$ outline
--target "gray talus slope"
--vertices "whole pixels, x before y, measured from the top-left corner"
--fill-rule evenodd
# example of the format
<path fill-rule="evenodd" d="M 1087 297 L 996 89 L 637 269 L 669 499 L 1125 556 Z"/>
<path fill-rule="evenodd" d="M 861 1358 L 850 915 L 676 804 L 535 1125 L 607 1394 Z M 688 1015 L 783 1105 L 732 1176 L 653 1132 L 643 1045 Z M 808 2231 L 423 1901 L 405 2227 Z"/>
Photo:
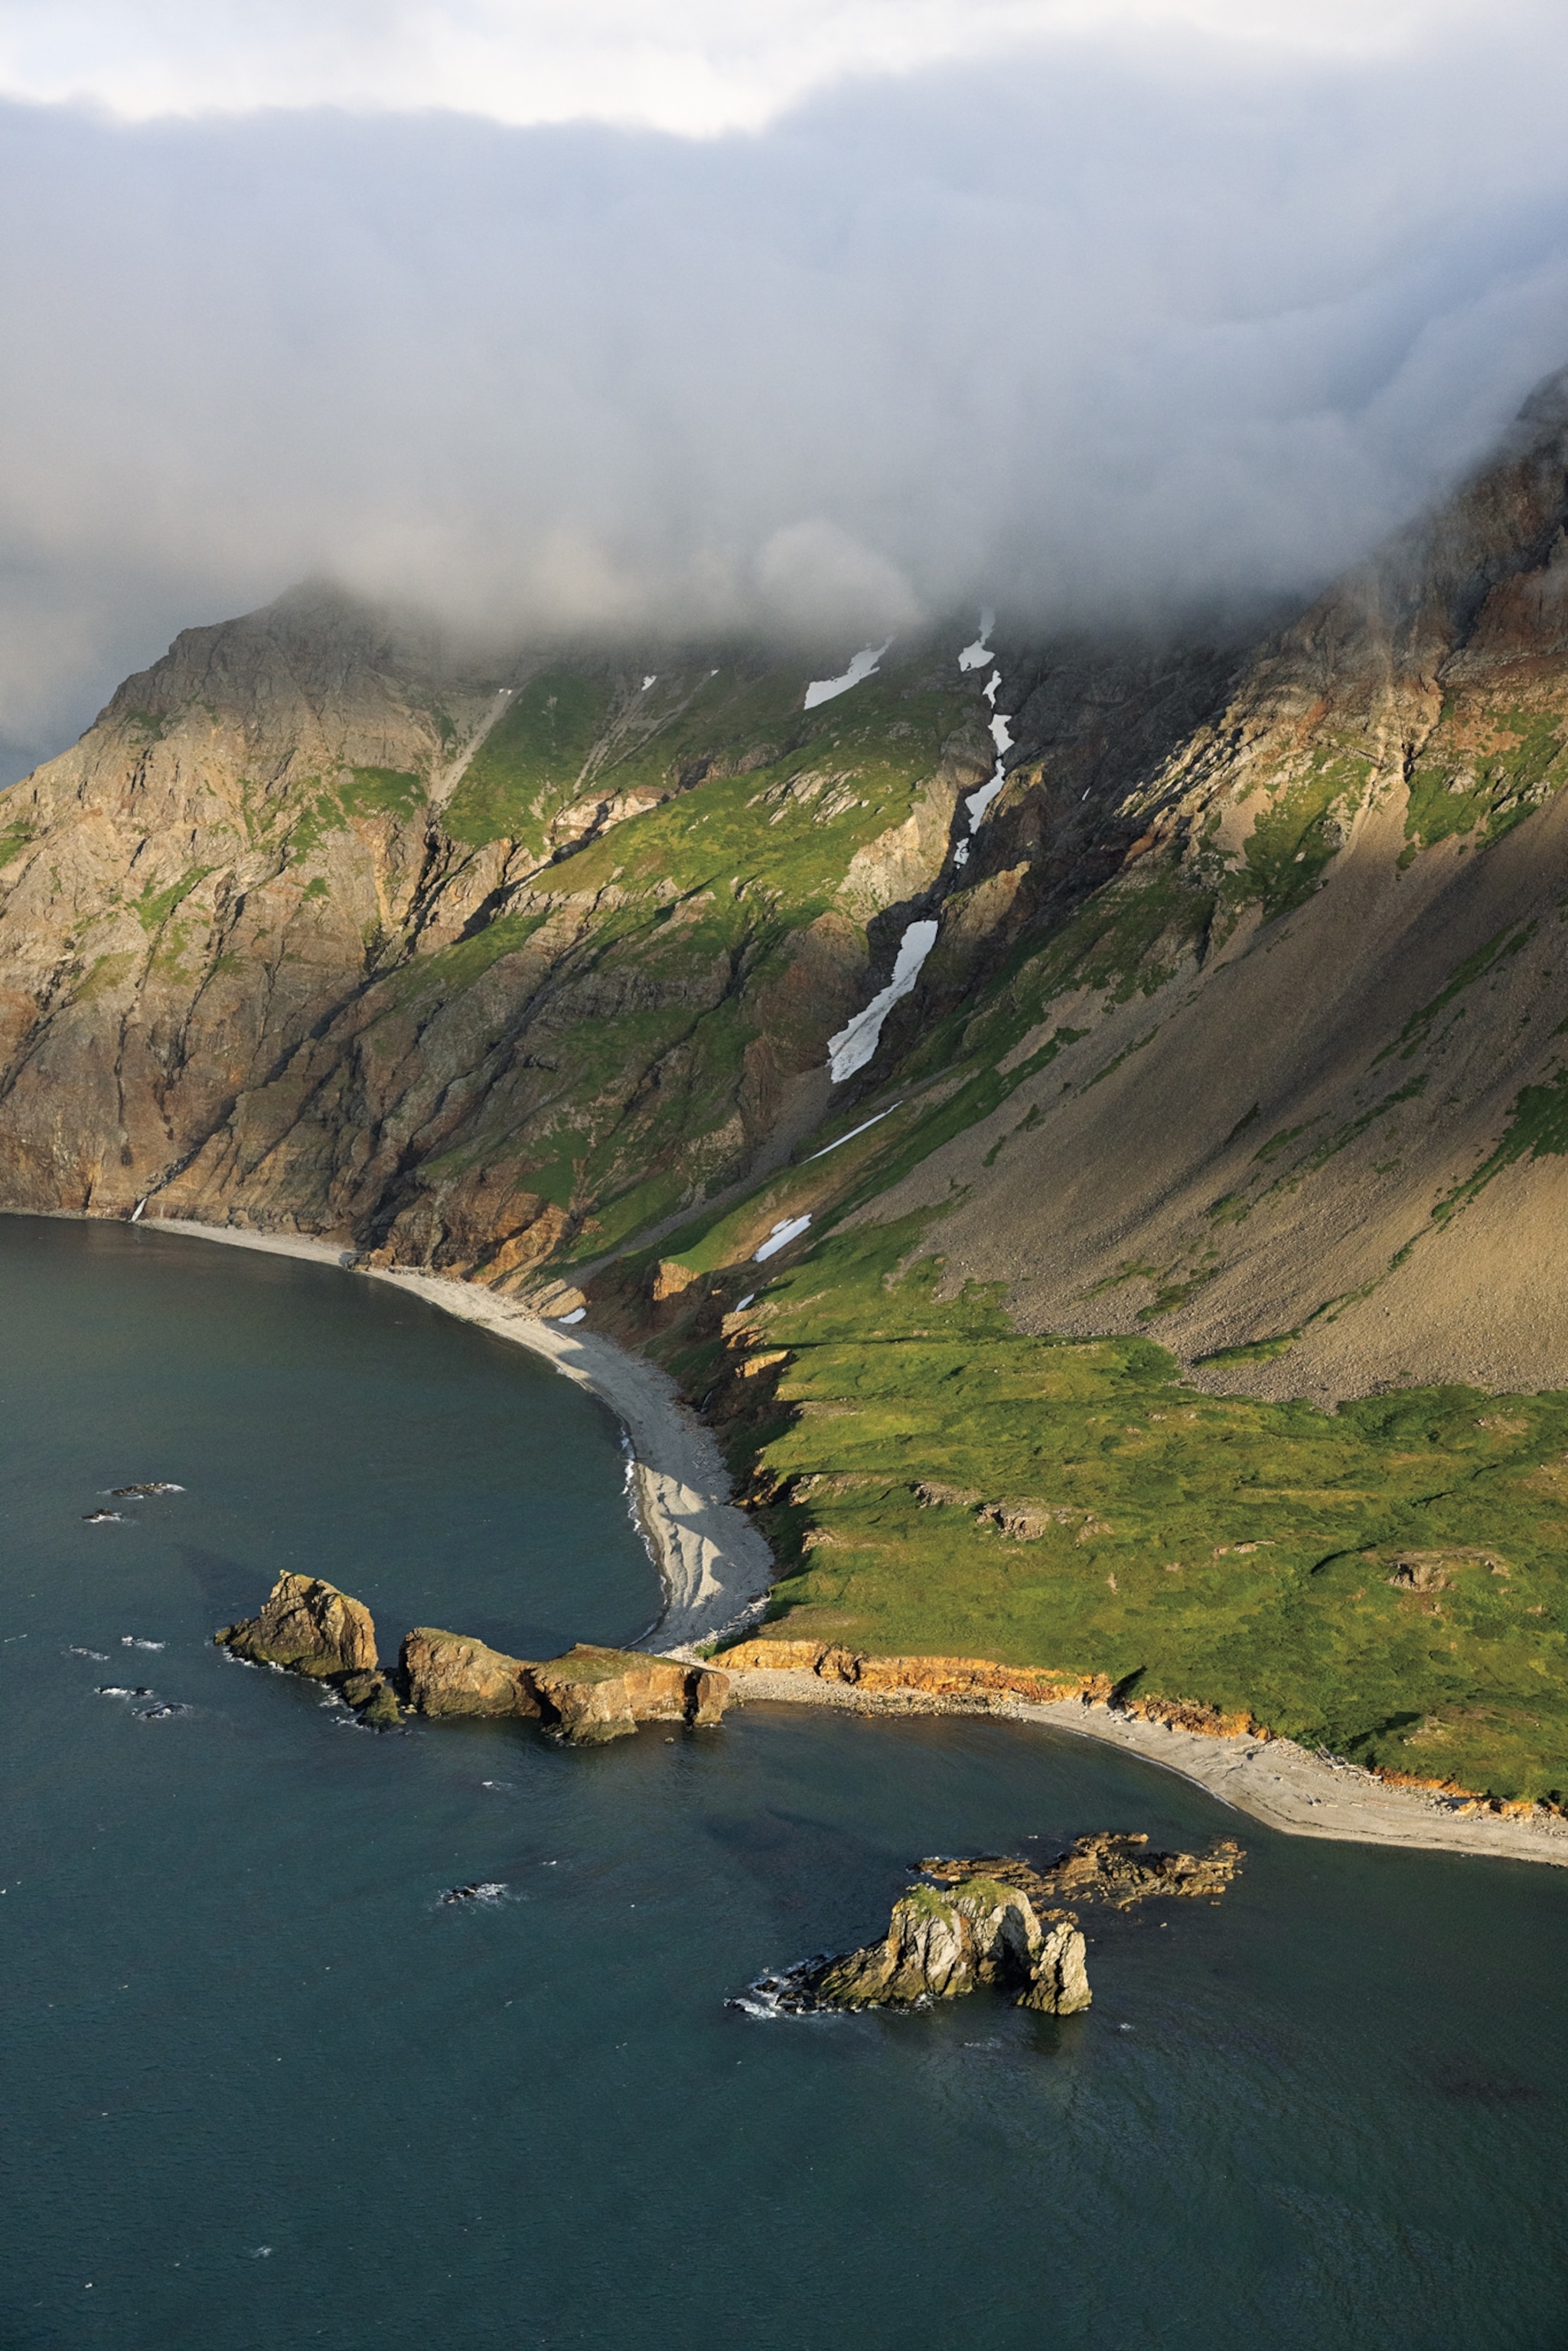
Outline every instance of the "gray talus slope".
<path fill-rule="evenodd" d="M 1026 1328 L 1145 1329 L 1188 1359 L 1300 1332 L 1283 1352 L 1216 1368 L 1216 1384 L 1327 1395 L 1440 1378 L 1531 1387 L 1568 1380 L 1568 1304 L 1557 1259 L 1565 1194 L 1568 820 L 1555 794 L 1568 769 L 1568 435 L 1561 380 L 1535 400 L 1502 457 L 1444 510 L 1258 653 L 1216 720 L 1198 729 L 1125 805 L 1143 828 L 1123 869 L 1085 911 L 1040 945 L 1026 930 L 986 1002 L 908 1058 L 915 1073 L 942 1052 L 988 1055 L 1014 1072 L 1056 1049 L 1002 1105 L 876 1204 L 878 1217 L 963 1196 L 939 1228 L 951 1273 L 1002 1280 Z M 960 951 L 933 956 L 931 997 L 909 1020 L 929 1022 L 965 986 L 962 899 L 944 915 Z M 1038 783 L 1024 756 L 977 893 L 996 886 Z"/>

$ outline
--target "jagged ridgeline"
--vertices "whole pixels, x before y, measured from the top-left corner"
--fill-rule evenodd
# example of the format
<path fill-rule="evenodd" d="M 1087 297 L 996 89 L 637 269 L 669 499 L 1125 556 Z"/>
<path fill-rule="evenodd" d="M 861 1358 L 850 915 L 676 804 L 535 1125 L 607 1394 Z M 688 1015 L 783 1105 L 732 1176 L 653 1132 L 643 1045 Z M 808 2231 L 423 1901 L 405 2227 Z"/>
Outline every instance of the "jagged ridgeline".
<path fill-rule="evenodd" d="M 842 693 L 809 695 L 855 652 L 730 645 L 466 650 L 319 588 L 181 641 L 67 753 L 0 802 L 0 1197 L 11 1207 L 295 1228 L 522 1292 L 575 1290 L 594 1326 L 654 1350 L 722 1426 L 783 1565 L 772 1635 L 862 1656 L 991 1660 L 1261 1721 L 1417 1778 L 1535 1797 L 1568 1788 L 1563 1560 L 1568 1541 L 1568 1319 L 1560 1267 L 1568 1121 L 1564 914 L 1568 912 L 1568 388 L 1553 379 L 1473 482 L 1283 630 L 1255 644 L 975 636 L 973 616 L 898 643 Z M 861 1053 L 831 1049 L 901 968 L 912 984 Z"/>
<path fill-rule="evenodd" d="M 423 1263 L 504 1278 L 576 1241 L 602 1249 L 785 1152 L 828 1107 L 825 1041 L 873 992 L 904 923 L 943 871 L 958 787 L 981 781 L 993 758 L 977 683 L 927 650 L 894 654 L 851 695 L 804 710 L 810 657 L 720 647 L 472 657 L 325 590 L 306 590 L 229 626 L 187 632 L 162 663 L 126 684 L 79 746 L 5 798 L 6 1073 L 0 1167 L 10 1205 L 220 1217 L 340 1230 Z"/>

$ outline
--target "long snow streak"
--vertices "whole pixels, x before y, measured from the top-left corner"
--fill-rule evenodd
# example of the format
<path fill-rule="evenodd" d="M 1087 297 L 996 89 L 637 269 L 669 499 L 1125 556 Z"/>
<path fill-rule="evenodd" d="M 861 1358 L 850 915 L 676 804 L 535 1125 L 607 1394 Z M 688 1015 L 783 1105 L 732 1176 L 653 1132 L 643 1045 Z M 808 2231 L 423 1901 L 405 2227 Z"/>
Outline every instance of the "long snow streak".
<path fill-rule="evenodd" d="M 887 1014 L 894 1004 L 913 991 L 918 974 L 936 940 L 939 927 L 936 918 L 914 921 L 904 933 L 890 983 L 829 1042 L 831 1075 L 837 1083 L 863 1068 L 874 1055 Z M 965 799 L 971 837 L 1006 782 L 1005 758 L 1013 743 L 1009 718 L 995 709 L 1002 674 L 988 641 L 996 624 L 993 611 L 982 611 L 977 637 L 959 653 L 958 666 L 965 672 L 994 664 L 983 692 L 991 711 L 989 728 L 996 754 L 994 770 L 987 782 Z M 804 700 L 808 708 L 847 689 L 873 672 L 887 645 L 858 653 L 841 678 L 810 684 Z M 969 841 L 966 837 L 954 851 L 954 864 L 960 868 L 968 861 Z"/>
<path fill-rule="evenodd" d="M 988 726 L 996 753 L 996 763 L 988 781 L 966 798 L 965 805 L 968 812 L 970 836 L 975 832 L 1006 782 L 1005 757 L 1014 745 L 1009 717 L 996 711 L 996 699 L 1002 680 L 999 666 L 994 666 L 983 692 L 992 712 Z M 995 657 L 986 642 L 994 627 L 994 614 L 988 611 L 982 614 L 979 634 L 959 655 L 959 669 L 975 669 Z M 955 864 L 960 868 L 967 862 L 970 843 L 967 838 L 959 842 L 955 852 Z"/>
<path fill-rule="evenodd" d="M 912 992 L 920 970 L 936 940 L 939 925 L 934 918 L 915 921 L 906 928 L 900 945 L 892 978 L 865 1008 L 829 1040 L 831 1074 L 834 1082 L 841 1081 L 867 1064 L 875 1051 L 885 1019 L 894 1004 Z"/>

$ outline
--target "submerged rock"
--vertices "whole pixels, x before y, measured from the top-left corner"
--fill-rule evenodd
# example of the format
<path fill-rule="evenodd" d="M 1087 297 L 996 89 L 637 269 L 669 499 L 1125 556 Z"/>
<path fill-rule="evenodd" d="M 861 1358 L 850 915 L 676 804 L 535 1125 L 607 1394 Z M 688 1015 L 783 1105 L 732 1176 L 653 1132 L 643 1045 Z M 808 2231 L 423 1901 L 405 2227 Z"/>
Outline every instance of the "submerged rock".
<path fill-rule="evenodd" d="M 721 1720 L 728 1688 L 727 1676 L 671 1659 L 580 1643 L 558 1658 L 528 1667 L 528 1678 L 548 1723 L 570 1743 L 595 1743 L 630 1733 L 642 1722 L 662 1721 L 709 1726 Z"/>
<path fill-rule="evenodd" d="M 528 1678 L 535 1669 L 528 1663 L 498 1652 L 479 1640 L 432 1627 L 417 1627 L 405 1635 L 400 1654 L 400 1676 L 407 1705 L 426 1717 L 538 1717 L 542 1709 Z"/>
<path fill-rule="evenodd" d="M 1089 2006 L 1092 1997 L 1087 1979 L 1084 1939 L 1071 1913 L 1057 1913 L 1043 1923 L 1024 1894 L 994 1879 L 975 1876 L 945 1886 L 914 1886 L 894 1904 L 886 1936 L 878 1944 L 797 1970 L 798 1988 L 815 2007 L 853 2010 L 872 2006 L 914 2006 L 962 1996 L 984 1985 L 1013 1990 L 1019 2004 L 1052 2013 L 1070 2013 Z"/>
<path fill-rule="evenodd" d="M 279 1576 L 257 1617 L 226 1627 L 214 1635 L 214 1642 L 256 1663 L 275 1665 L 321 1679 L 374 1670 L 378 1665 L 373 1621 L 364 1605 L 323 1580 L 287 1573 Z"/>

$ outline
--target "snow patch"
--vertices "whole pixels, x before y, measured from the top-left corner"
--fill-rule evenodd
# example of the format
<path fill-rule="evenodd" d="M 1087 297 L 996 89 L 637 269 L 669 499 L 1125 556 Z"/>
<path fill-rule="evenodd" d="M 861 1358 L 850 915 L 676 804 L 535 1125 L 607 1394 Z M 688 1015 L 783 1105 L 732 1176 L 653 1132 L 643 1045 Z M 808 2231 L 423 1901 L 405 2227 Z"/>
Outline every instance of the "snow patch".
<path fill-rule="evenodd" d="M 838 696 L 874 673 L 881 659 L 894 642 L 891 637 L 880 646 L 864 648 L 853 657 L 845 672 L 838 678 L 810 682 L 806 687 L 803 707 L 809 710 Z"/>
<path fill-rule="evenodd" d="M 559 1324 L 571 1325 L 580 1322 L 585 1318 L 587 1311 L 586 1307 L 580 1307 L 562 1315 L 551 1319 Z"/>
<path fill-rule="evenodd" d="M 768 1238 L 755 1253 L 754 1261 L 760 1262 L 769 1259 L 807 1230 L 811 1222 L 810 1213 L 781 1220 L 774 1226 Z"/>
<path fill-rule="evenodd" d="M 912 922 L 903 935 L 890 983 L 829 1042 L 831 1075 L 837 1083 L 866 1065 L 874 1054 L 886 1017 L 893 1006 L 912 992 L 921 968 L 936 938 L 938 926 L 936 918 Z"/>
<path fill-rule="evenodd" d="M 980 615 L 979 631 L 975 641 L 962 650 L 958 657 L 958 666 L 962 672 L 977 669 L 996 658 L 987 642 L 995 626 L 995 613 L 988 609 Z"/>
<path fill-rule="evenodd" d="M 995 712 L 995 698 L 1001 681 L 999 669 L 994 669 L 985 689 L 986 697 L 993 709 L 989 728 L 996 752 L 996 766 L 987 783 L 967 797 L 965 804 L 969 813 L 971 833 L 976 830 L 1006 782 L 1005 755 L 1014 746 L 1009 721 L 1006 716 Z M 967 862 L 967 854 L 957 858 L 960 863 Z"/>
<path fill-rule="evenodd" d="M 656 681 L 656 674 L 649 674 L 643 678 L 641 691 L 647 691 Z"/>

